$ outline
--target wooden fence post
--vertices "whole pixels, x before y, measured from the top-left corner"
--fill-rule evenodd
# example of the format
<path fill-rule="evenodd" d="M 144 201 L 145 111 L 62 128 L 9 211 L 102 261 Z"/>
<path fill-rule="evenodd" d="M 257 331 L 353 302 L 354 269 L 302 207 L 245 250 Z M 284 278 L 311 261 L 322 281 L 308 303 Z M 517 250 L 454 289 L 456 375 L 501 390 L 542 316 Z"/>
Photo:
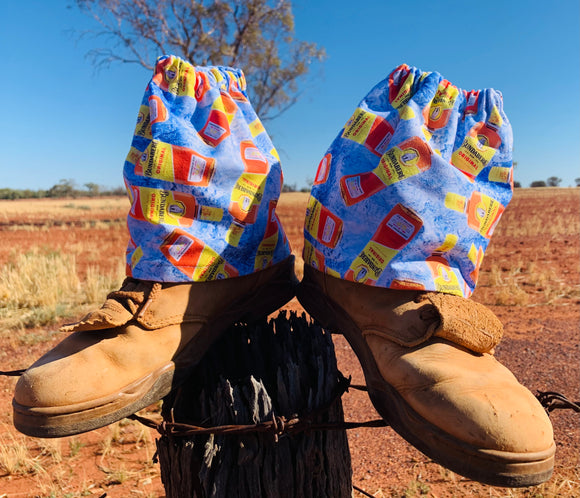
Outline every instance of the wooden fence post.
<path fill-rule="evenodd" d="M 254 424 L 271 421 L 274 415 L 290 418 L 296 415 L 301 419 L 323 407 L 313 418 L 312 423 L 344 422 L 342 403 L 336 393 L 340 378 L 330 333 L 291 312 L 288 317 L 284 312 L 272 321 L 249 325 L 239 324 L 232 327 L 210 350 L 183 386 L 164 400 L 163 409 L 164 420 L 207 427 Z M 350 498 L 352 494 L 352 471 L 346 431 L 333 429 L 283 434 L 278 437 L 271 433 L 219 434 L 186 436 L 178 435 L 163 435 L 157 442 L 162 479 L 168 498 L 234 498 L 283 498 Z"/>

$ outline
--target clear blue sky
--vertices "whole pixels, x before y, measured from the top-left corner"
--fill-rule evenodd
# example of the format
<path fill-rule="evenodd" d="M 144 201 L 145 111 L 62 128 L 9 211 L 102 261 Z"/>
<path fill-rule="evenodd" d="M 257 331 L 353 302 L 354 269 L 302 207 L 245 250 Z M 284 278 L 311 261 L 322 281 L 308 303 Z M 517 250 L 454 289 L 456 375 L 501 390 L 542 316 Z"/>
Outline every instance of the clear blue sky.
<path fill-rule="evenodd" d="M 574 185 L 574 179 L 580 176 L 580 3 L 576 0 L 490 0 L 482 2 L 421 0 L 396 1 L 294 0 L 297 37 L 325 47 L 328 56 L 325 62 L 312 70 L 297 106 L 266 126 L 279 150 L 287 183 L 304 186 L 308 177 L 312 178 L 320 158 L 363 96 L 396 66 L 404 62 L 427 71 L 435 70 L 464 90 L 493 87 L 503 91 L 505 108 L 514 130 L 514 160 L 518 162 L 515 179 L 524 185 L 555 175 L 563 179 L 561 186 Z M 151 74 L 137 65 L 118 65 L 96 72 L 84 55 L 97 42 L 85 41 L 77 43 L 69 30 L 91 29 L 93 21 L 67 6 L 71 0 L 29 0 L 22 2 L 5 1 L 0 3 L 0 29 L 2 117 L 0 124 L 0 187 L 46 189 L 63 179 L 74 179 L 79 186 L 91 182 L 106 186 L 122 186 L 122 165 L 128 150 L 141 97 Z"/>

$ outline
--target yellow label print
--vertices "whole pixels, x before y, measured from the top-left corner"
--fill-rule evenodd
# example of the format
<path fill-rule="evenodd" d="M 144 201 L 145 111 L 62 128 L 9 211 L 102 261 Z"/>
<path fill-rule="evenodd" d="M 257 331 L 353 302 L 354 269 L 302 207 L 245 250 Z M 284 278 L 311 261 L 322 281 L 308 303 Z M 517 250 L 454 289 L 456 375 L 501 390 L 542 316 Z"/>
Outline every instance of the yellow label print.
<path fill-rule="evenodd" d="M 453 108 L 459 92 L 458 88 L 443 80 L 439 85 L 436 93 L 430 105 L 429 112 L 429 118 L 434 121 L 440 119 L 444 112 Z"/>
<path fill-rule="evenodd" d="M 140 159 L 143 169 L 143 175 L 146 176 L 171 181 L 175 180 L 174 176 L 173 157 L 171 145 L 166 143 L 155 140 L 152 140 Z"/>
<path fill-rule="evenodd" d="M 266 184 L 266 174 L 246 173 L 242 173 L 235 185 L 233 189 L 231 199 L 232 203 L 236 203 L 241 210 L 247 213 L 254 206 L 260 204 Z"/>
<path fill-rule="evenodd" d="M 458 194 L 452 192 L 448 192 L 445 197 L 444 204 L 446 208 L 454 210 L 463 213 L 465 210 L 466 202 L 466 198 Z"/>
<path fill-rule="evenodd" d="M 433 270 L 435 275 L 433 280 L 434 282 L 436 291 L 461 296 L 463 296 L 462 288 L 458 278 L 454 271 L 449 267 L 443 264 L 430 262 L 435 266 Z"/>
<path fill-rule="evenodd" d="M 382 156 L 378 166 L 373 171 L 387 186 L 418 174 L 420 170 L 417 164 L 420 159 L 419 154 L 412 149 L 407 149 L 403 151 L 397 147 L 393 147 Z"/>
<path fill-rule="evenodd" d="M 508 167 L 492 167 L 489 172 L 488 179 L 490 181 L 502 183 L 510 183 L 511 177 L 512 169 Z"/>
<path fill-rule="evenodd" d="M 481 135 L 474 137 L 467 134 L 462 144 L 452 155 L 452 164 L 456 167 L 470 176 L 475 177 L 481 172 L 493 157 L 496 151 L 493 147 L 485 144 L 485 138 Z"/>
<path fill-rule="evenodd" d="M 370 279 L 376 281 L 384 270 L 390 261 L 399 251 L 395 249 L 389 248 L 371 239 L 350 266 L 353 273 L 353 280 L 357 282 L 363 283 Z"/>
<path fill-rule="evenodd" d="M 221 73 L 220 71 L 215 68 L 211 68 L 210 71 L 212 73 L 218 84 L 224 80 L 224 78 Z"/>
<path fill-rule="evenodd" d="M 422 131 L 426 141 L 429 142 L 431 139 L 433 135 L 433 134 L 426 126 L 422 125 L 421 128 Z"/>
<path fill-rule="evenodd" d="M 486 238 L 490 237 L 497 222 L 504 209 L 500 202 L 480 192 L 474 192 L 466 204 L 466 198 L 453 192 L 448 192 L 445 198 L 444 205 L 449 209 L 461 212 L 466 213 L 468 226 L 477 231 Z"/>
<path fill-rule="evenodd" d="M 344 138 L 352 140 L 360 144 L 364 144 L 373 125 L 376 115 L 359 108 L 357 108 L 345 126 L 342 136 Z"/>
<path fill-rule="evenodd" d="M 431 103 L 431 107 L 436 106 L 440 106 L 444 109 L 449 109 L 453 108 L 459 92 L 458 88 L 453 85 L 447 83 L 441 82 L 438 87 L 438 89 Z"/>
<path fill-rule="evenodd" d="M 146 220 L 156 224 L 166 224 L 180 226 L 187 226 L 191 225 L 191 219 L 186 219 L 183 217 L 187 214 L 187 206 L 181 201 L 175 199 L 172 192 L 167 190 L 155 189 L 143 187 L 139 187 L 139 193 L 141 206 L 143 215 Z"/>
<path fill-rule="evenodd" d="M 391 104 L 393 108 L 398 109 L 406 105 L 409 101 L 411 97 L 411 91 L 414 79 L 413 73 L 410 73 L 407 77 L 404 83 L 399 90 L 398 95 L 392 100 Z"/>
<path fill-rule="evenodd" d="M 245 227 L 243 224 L 234 221 L 230 226 L 227 231 L 225 237 L 226 242 L 233 247 L 237 247 L 243 234 Z"/>
<path fill-rule="evenodd" d="M 202 221 L 206 221 L 217 222 L 221 221 L 223 218 L 223 209 L 209 206 L 200 206 L 199 211 L 197 218 Z"/>
<path fill-rule="evenodd" d="M 226 72 L 230 79 L 236 81 L 236 82 L 238 81 L 236 75 L 231 71 L 227 70 Z"/>
<path fill-rule="evenodd" d="M 467 255 L 469 260 L 475 265 L 477 264 L 478 254 L 478 252 L 474 244 L 472 243 Z"/>
<path fill-rule="evenodd" d="M 313 262 L 317 265 L 315 254 L 314 247 L 308 240 L 304 240 L 303 253 L 303 258 L 305 263 L 311 265 L 311 267 Z"/>
<path fill-rule="evenodd" d="M 447 234 L 445 239 L 441 246 L 438 247 L 435 251 L 435 252 L 439 253 L 443 253 L 447 252 L 452 249 L 456 245 L 458 240 L 458 236 L 454 234 Z"/>
<path fill-rule="evenodd" d="M 310 196 L 308 201 L 305 222 L 305 230 L 309 233 L 315 238 L 317 237 L 319 225 L 322 206 L 320 202 L 314 197 Z"/>
<path fill-rule="evenodd" d="M 230 112 L 233 110 L 231 109 L 226 109 L 226 107 L 222 98 L 221 93 L 214 101 L 211 108 L 213 110 L 218 110 L 222 112 L 223 112 L 227 119 L 229 124 L 232 122 L 235 112 Z"/>
<path fill-rule="evenodd" d="M 307 232 L 320 243 L 329 247 L 335 247 L 342 236 L 343 223 L 341 219 L 334 215 L 315 198 L 310 196 L 307 207 L 304 227 Z"/>
<path fill-rule="evenodd" d="M 259 118 L 257 118 L 248 125 L 251 133 L 252 137 L 255 137 L 265 131 L 265 129 L 262 123 Z"/>
<path fill-rule="evenodd" d="M 128 154 L 126 158 L 126 161 L 134 165 L 135 165 L 143 153 L 137 149 L 131 146 Z"/>
<path fill-rule="evenodd" d="M 468 253 L 468 258 L 473 264 L 475 269 L 472 273 L 472 275 L 478 271 L 481 264 L 484 256 L 484 252 L 483 247 L 480 246 L 476 248 L 472 242 L 470 249 Z M 477 277 L 473 279 L 476 280 Z"/>
<path fill-rule="evenodd" d="M 503 207 L 500 202 L 484 194 L 475 192 L 468 203 L 468 225 L 475 229 L 482 235 L 486 237 L 490 237 L 494 227 L 503 209 Z"/>
<path fill-rule="evenodd" d="M 229 276 L 225 268 L 227 262 L 212 249 L 206 245 L 201 252 L 199 259 L 193 273 L 193 281 L 204 281 L 215 280 L 229 277 Z"/>
<path fill-rule="evenodd" d="M 336 278 L 341 278 L 341 276 L 339 272 L 325 265 L 324 272 L 327 274 Z"/>
<path fill-rule="evenodd" d="M 259 245 L 256 255 L 254 265 L 254 270 L 258 270 L 266 268 L 271 262 L 273 258 L 273 254 L 277 245 L 278 241 L 278 230 L 276 230 L 275 233 L 270 236 L 263 239 Z"/>
<path fill-rule="evenodd" d="M 139 111 L 134 135 L 150 139 L 152 138 L 151 132 L 150 117 L 150 110 L 148 105 L 141 105 Z"/>
<path fill-rule="evenodd" d="M 318 254 L 315 248 L 308 240 L 304 240 L 303 254 L 303 258 L 305 263 L 320 271 L 323 271 L 325 267 L 324 260 L 323 256 Z"/>
<path fill-rule="evenodd" d="M 229 76 L 231 82 L 236 85 L 240 92 L 242 92 L 246 90 L 246 82 L 245 77 L 243 74 L 239 76 L 230 71 L 226 71 Z"/>
<path fill-rule="evenodd" d="M 279 163 L 280 159 L 280 158 L 278 153 L 276 149 L 274 148 L 273 147 L 270 151 L 269 150 L 270 154 L 278 160 Z"/>
<path fill-rule="evenodd" d="M 142 246 L 138 246 L 133 252 L 131 256 L 130 261 L 131 269 L 134 269 L 142 257 L 143 255 L 143 251 L 141 247 Z"/>
<path fill-rule="evenodd" d="M 473 263 L 474 269 L 471 271 L 470 276 L 474 284 L 476 284 L 478 280 L 480 267 L 483 260 L 484 254 L 484 249 L 480 246 L 476 249 L 475 245 L 472 244 L 468 253 L 468 259 Z"/>
<path fill-rule="evenodd" d="M 413 109 L 408 105 L 404 105 L 398 109 L 400 119 L 405 120 L 409 120 L 413 119 L 416 115 Z"/>
<path fill-rule="evenodd" d="M 499 111 L 499 110 L 496 105 L 494 105 L 490 114 L 488 118 L 487 123 L 491 125 L 496 129 L 498 129 L 502 126 L 503 122 L 503 120 Z"/>
<path fill-rule="evenodd" d="M 238 77 L 237 82 L 238 80 L 238 86 L 241 91 L 245 91 L 247 87 L 246 78 L 245 80 L 245 76 L 243 73 Z"/>
<path fill-rule="evenodd" d="M 190 64 L 175 57 L 174 57 L 170 64 L 164 70 L 164 75 L 169 93 L 170 92 L 178 96 L 186 96 L 184 95 L 195 97 L 195 87 L 196 77 L 194 67 Z"/>

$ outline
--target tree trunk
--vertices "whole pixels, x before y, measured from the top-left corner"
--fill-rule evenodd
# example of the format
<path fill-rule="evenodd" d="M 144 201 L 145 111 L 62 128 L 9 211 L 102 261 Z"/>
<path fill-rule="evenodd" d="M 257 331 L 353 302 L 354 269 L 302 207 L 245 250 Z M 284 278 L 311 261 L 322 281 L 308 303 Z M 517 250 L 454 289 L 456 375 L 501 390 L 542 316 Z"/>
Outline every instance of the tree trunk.
<path fill-rule="evenodd" d="M 340 422 L 344 420 L 340 397 L 334 400 L 340 377 L 330 334 L 292 312 L 288 318 L 283 313 L 272 321 L 248 325 L 236 324 L 213 346 L 183 386 L 164 400 L 163 415 L 165 420 L 205 427 L 254 424 L 271 421 L 274 414 L 289 419 L 297 414 L 301 420 L 319 409 L 311 423 Z M 286 433 L 277 437 L 271 433 L 225 434 L 185 436 L 165 435 L 157 442 L 162 479 L 168 498 L 244 497 L 249 498 L 269 497 L 340 498 L 352 497 L 352 473 L 346 430 L 311 430 L 306 432 Z"/>

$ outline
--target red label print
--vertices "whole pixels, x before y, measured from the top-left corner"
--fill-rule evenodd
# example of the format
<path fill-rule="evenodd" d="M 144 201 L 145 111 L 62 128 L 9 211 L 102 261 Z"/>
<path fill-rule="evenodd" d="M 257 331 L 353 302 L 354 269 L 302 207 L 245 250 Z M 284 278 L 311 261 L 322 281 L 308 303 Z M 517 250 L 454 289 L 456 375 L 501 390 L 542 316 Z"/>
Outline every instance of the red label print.
<path fill-rule="evenodd" d="M 166 107 L 163 102 L 158 96 L 153 95 L 148 98 L 150 113 L 150 124 L 152 125 L 157 123 L 166 121 L 168 117 L 168 112 Z"/>
<path fill-rule="evenodd" d="M 317 185 L 325 183 L 327 180 L 329 175 L 332 157 L 330 153 L 327 153 L 320 162 L 314 180 L 313 185 Z"/>
<path fill-rule="evenodd" d="M 240 143 L 240 151 L 242 160 L 244 164 L 244 171 L 250 173 L 267 174 L 269 166 L 267 160 L 262 153 L 252 141 L 248 140 L 245 140 Z"/>
<path fill-rule="evenodd" d="M 204 141 L 210 145 L 215 147 L 230 135 L 229 121 L 225 113 L 216 109 L 211 110 L 207 121 L 205 125 L 199 133 L 199 134 Z"/>

